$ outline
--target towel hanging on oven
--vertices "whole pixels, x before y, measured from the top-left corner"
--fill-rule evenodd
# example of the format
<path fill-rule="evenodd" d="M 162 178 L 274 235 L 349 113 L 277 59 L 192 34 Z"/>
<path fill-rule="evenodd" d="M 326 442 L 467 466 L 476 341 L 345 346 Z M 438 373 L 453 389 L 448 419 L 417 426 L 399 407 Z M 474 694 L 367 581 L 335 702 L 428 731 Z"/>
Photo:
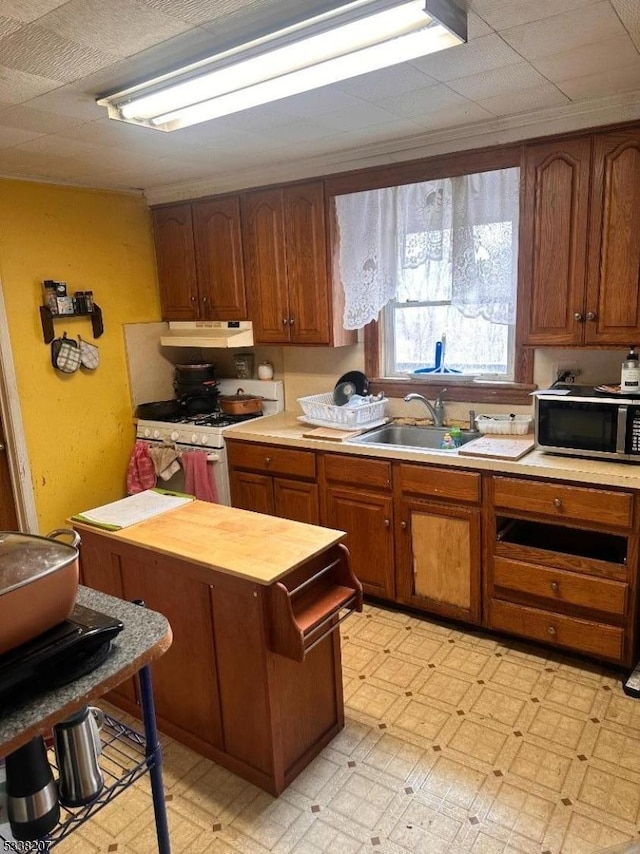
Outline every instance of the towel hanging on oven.
<path fill-rule="evenodd" d="M 197 450 L 182 453 L 182 464 L 185 474 L 184 492 L 194 496 L 198 499 L 218 504 L 218 497 L 214 478 L 211 475 L 208 465 L 208 455 L 206 451 Z"/>
<path fill-rule="evenodd" d="M 173 446 L 166 444 L 149 447 L 149 455 L 153 463 L 156 475 L 160 477 L 162 481 L 168 481 L 174 474 L 180 470 L 180 464 L 178 461 L 181 455 L 179 451 Z"/>

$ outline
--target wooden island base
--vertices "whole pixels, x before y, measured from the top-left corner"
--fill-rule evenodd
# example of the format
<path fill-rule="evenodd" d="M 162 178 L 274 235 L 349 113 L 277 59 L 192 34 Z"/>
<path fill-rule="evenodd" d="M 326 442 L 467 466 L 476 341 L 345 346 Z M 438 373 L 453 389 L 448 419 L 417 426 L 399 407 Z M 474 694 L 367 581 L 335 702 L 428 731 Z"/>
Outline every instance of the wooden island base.
<path fill-rule="evenodd" d="M 157 721 L 160 730 L 274 795 L 279 795 L 344 725 L 340 640 L 337 628 L 341 612 L 362 609 L 362 591 L 350 568 L 341 532 L 212 505 L 195 503 L 115 533 L 74 523 L 82 537 L 81 564 L 84 584 L 127 600 L 142 599 L 147 606 L 167 616 L 175 636 L 172 648 L 153 667 Z M 225 553 L 220 537 L 233 537 L 229 519 L 248 524 L 234 546 L 251 555 L 268 552 L 270 563 L 284 524 L 309 542 L 296 552 L 288 569 L 274 566 L 268 572 L 273 581 L 258 581 L 216 566 L 214 556 Z M 182 518 L 190 520 L 209 518 L 208 551 L 201 552 L 199 564 L 176 544 L 175 529 Z M 129 713 L 139 716 L 137 691 L 131 681 L 118 687 L 108 698 Z M 161 518 L 165 534 L 161 552 L 149 544 L 158 533 Z M 272 539 L 255 528 L 255 520 L 275 528 Z"/>

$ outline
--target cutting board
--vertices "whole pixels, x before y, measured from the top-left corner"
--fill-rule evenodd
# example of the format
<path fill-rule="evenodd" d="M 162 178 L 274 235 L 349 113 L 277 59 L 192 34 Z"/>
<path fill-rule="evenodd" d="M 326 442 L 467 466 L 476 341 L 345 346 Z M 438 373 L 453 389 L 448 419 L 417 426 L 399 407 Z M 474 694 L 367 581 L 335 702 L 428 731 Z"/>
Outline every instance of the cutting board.
<path fill-rule="evenodd" d="M 530 435 L 519 437 L 506 437 L 505 436 L 483 436 L 467 443 L 458 449 L 458 456 L 470 456 L 496 459 L 513 460 L 518 460 L 534 448 L 534 438 Z"/>

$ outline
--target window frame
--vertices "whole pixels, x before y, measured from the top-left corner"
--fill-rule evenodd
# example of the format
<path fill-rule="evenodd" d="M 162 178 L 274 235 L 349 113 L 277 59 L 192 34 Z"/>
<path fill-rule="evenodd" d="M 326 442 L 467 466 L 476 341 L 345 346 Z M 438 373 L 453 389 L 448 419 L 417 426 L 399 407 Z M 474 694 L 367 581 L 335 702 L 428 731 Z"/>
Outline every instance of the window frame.
<path fill-rule="evenodd" d="M 524 214 L 523 208 L 524 162 L 525 146 L 521 143 L 444 155 L 382 167 L 372 167 L 328 178 L 325 183 L 328 200 L 339 195 L 387 187 L 520 166 L 520 209 L 517 302 L 522 301 L 522 265 Z M 455 383 L 455 401 L 531 405 L 530 393 L 536 388 L 533 382 L 533 348 L 524 346 L 520 311 L 518 311 L 515 330 L 514 381 Z M 436 397 L 446 386 L 446 376 L 440 384 L 434 381 L 422 382 L 407 378 L 385 377 L 381 373 L 383 336 L 379 321 L 373 321 L 364 327 L 365 372 L 370 379 L 371 390 L 376 393 L 382 391 L 388 397 L 403 397 L 410 391 L 420 392 L 429 397 Z M 334 215 L 335 224 L 335 205 L 331 205 Z"/>

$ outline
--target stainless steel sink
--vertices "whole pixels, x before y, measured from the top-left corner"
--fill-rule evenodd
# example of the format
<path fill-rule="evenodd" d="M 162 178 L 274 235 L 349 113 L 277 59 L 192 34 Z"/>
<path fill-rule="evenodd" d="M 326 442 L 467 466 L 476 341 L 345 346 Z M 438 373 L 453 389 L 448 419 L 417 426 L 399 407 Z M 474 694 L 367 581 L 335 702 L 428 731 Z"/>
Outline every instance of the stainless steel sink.
<path fill-rule="evenodd" d="M 455 453 L 455 451 L 441 448 L 441 444 L 445 434 L 449 432 L 449 428 L 421 427 L 391 424 L 376 429 L 348 440 L 348 443 L 360 445 L 376 445 L 435 450 L 440 450 L 444 453 Z M 475 438 L 479 438 L 482 434 L 478 432 L 469 430 L 461 430 L 461 444 L 465 444 Z"/>

